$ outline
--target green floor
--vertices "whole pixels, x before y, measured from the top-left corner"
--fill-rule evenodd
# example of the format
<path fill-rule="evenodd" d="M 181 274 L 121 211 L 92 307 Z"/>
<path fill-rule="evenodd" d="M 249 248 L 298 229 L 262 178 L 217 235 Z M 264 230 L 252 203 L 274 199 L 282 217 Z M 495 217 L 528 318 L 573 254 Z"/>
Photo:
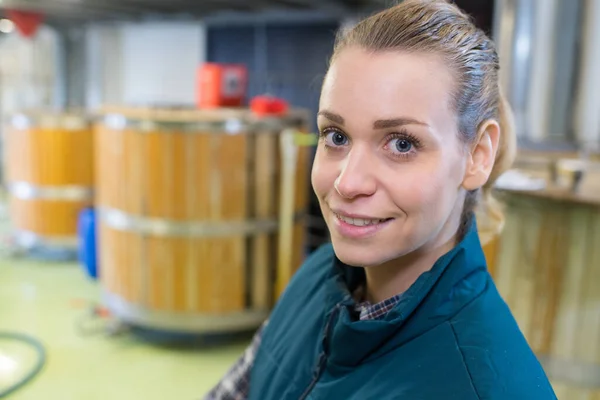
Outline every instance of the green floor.
<path fill-rule="evenodd" d="M 247 342 L 244 338 L 236 343 L 209 348 L 203 347 L 166 348 L 148 343 L 129 333 L 118 336 L 107 335 L 104 329 L 95 334 L 84 335 L 76 328 L 86 315 L 87 304 L 98 301 L 98 286 L 87 279 L 77 264 L 47 264 L 2 256 L 0 260 L 0 332 L 15 331 L 35 336 L 43 342 L 48 352 L 47 363 L 39 376 L 27 386 L 10 396 L 10 400 L 30 400 L 53 399 L 69 400 L 198 399 L 212 386 L 242 352 Z M 31 365 L 34 353 L 22 346 L 0 338 L 0 393 Z"/>

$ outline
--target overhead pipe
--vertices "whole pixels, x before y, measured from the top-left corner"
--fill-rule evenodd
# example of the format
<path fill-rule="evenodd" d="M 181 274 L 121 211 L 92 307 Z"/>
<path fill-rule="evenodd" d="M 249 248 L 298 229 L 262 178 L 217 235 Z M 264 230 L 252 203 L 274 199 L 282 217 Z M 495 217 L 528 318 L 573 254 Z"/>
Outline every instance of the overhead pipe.
<path fill-rule="evenodd" d="M 528 87 L 527 109 L 525 123 L 529 139 L 534 142 L 541 142 L 553 133 L 550 123 L 550 116 L 552 112 L 552 100 L 556 69 L 556 35 L 560 31 L 557 12 L 558 6 L 558 0 L 538 0 L 533 3 L 534 12 L 532 20 L 533 29 L 532 44 L 529 51 L 531 60 Z"/>
<path fill-rule="evenodd" d="M 581 54 L 579 61 L 577 89 L 575 93 L 575 118 L 573 122 L 575 129 L 576 139 L 580 146 L 590 151 L 600 152 L 600 23 L 600 0 L 585 0 L 583 5 L 584 9 L 581 40 Z"/>
<path fill-rule="evenodd" d="M 497 0 L 495 7 L 493 33 L 500 59 L 500 82 L 514 111 L 517 128 L 517 136 L 522 137 L 526 136 L 528 131 L 526 118 L 529 76 L 531 69 L 531 52 L 533 37 L 532 21 L 534 12 L 534 0 Z"/>
<path fill-rule="evenodd" d="M 501 62 L 500 81 L 514 110 L 519 140 L 525 143 L 542 143 L 559 139 L 565 143 L 571 139 L 573 128 L 569 117 L 574 88 L 573 83 L 574 66 L 577 62 L 575 49 L 578 37 L 579 0 L 571 0 L 567 2 L 556 0 L 497 0 L 495 8 L 493 36 L 497 44 Z"/>

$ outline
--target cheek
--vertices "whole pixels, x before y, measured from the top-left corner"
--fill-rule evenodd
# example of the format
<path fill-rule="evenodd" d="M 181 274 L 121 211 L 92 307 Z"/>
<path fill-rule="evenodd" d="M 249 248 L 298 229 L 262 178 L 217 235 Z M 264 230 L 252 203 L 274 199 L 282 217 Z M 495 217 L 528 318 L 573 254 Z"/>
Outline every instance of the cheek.
<path fill-rule="evenodd" d="M 312 167 L 311 177 L 311 181 L 313 189 L 318 198 L 320 199 L 326 196 L 333 187 L 336 178 L 335 169 L 330 166 L 326 166 L 319 152 L 321 150 L 317 150 Z"/>
<path fill-rule="evenodd" d="M 452 169 L 445 165 L 438 164 L 429 166 L 421 165 L 417 166 L 412 173 L 406 173 L 406 177 L 400 181 L 396 180 L 387 184 L 392 190 L 395 203 L 402 208 L 408 213 L 425 213 L 429 215 L 438 214 L 452 208 L 460 183 L 458 177 L 458 171 Z"/>
<path fill-rule="evenodd" d="M 410 179 L 406 179 L 399 185 L 396 183 L 394 187 L 394 197 L 396 204 L 410 214 L 417 212 L 424 209 L 429 209 L 432 203 L 435 203 L 439 197 L 439 192 L 440 184 L 438 179 L 430 174 L 415 174 Z"/>

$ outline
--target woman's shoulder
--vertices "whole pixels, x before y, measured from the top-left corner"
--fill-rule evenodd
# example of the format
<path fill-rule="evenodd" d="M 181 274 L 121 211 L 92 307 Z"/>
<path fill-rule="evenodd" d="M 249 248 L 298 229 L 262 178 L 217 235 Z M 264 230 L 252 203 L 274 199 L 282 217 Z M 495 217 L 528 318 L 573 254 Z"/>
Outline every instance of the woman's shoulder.
<path fill-rule="evenodd" d="M 471 376 L 473 385 L 482 398 L 488 398 L 484 395 L 501 392 L 512 395 L 517 398 L 555 399 L 554 394 L 548 378 L 541 364 L 527 342 L 510 310 L 495 288 L 492 282 L 486 291 L 450 320 L 456 343 L 461 352 L 465 365 Z"/>

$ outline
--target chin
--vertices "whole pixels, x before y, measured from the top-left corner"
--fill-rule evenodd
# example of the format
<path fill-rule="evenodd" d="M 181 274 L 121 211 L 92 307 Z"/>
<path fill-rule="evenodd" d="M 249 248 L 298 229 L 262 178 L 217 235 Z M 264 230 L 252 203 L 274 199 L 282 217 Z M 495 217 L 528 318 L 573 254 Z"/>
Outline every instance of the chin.
<path fill-rule="evenodd" d="M 332 245 L 337 258 L 343 263 L 349 266 L 358 267 L 368 267 L 380 265 L 388 261 L 397 257 L 393 255 L 387 255 L 379 250 L 376 245 L 345 243 L 332 238 Z"/>

